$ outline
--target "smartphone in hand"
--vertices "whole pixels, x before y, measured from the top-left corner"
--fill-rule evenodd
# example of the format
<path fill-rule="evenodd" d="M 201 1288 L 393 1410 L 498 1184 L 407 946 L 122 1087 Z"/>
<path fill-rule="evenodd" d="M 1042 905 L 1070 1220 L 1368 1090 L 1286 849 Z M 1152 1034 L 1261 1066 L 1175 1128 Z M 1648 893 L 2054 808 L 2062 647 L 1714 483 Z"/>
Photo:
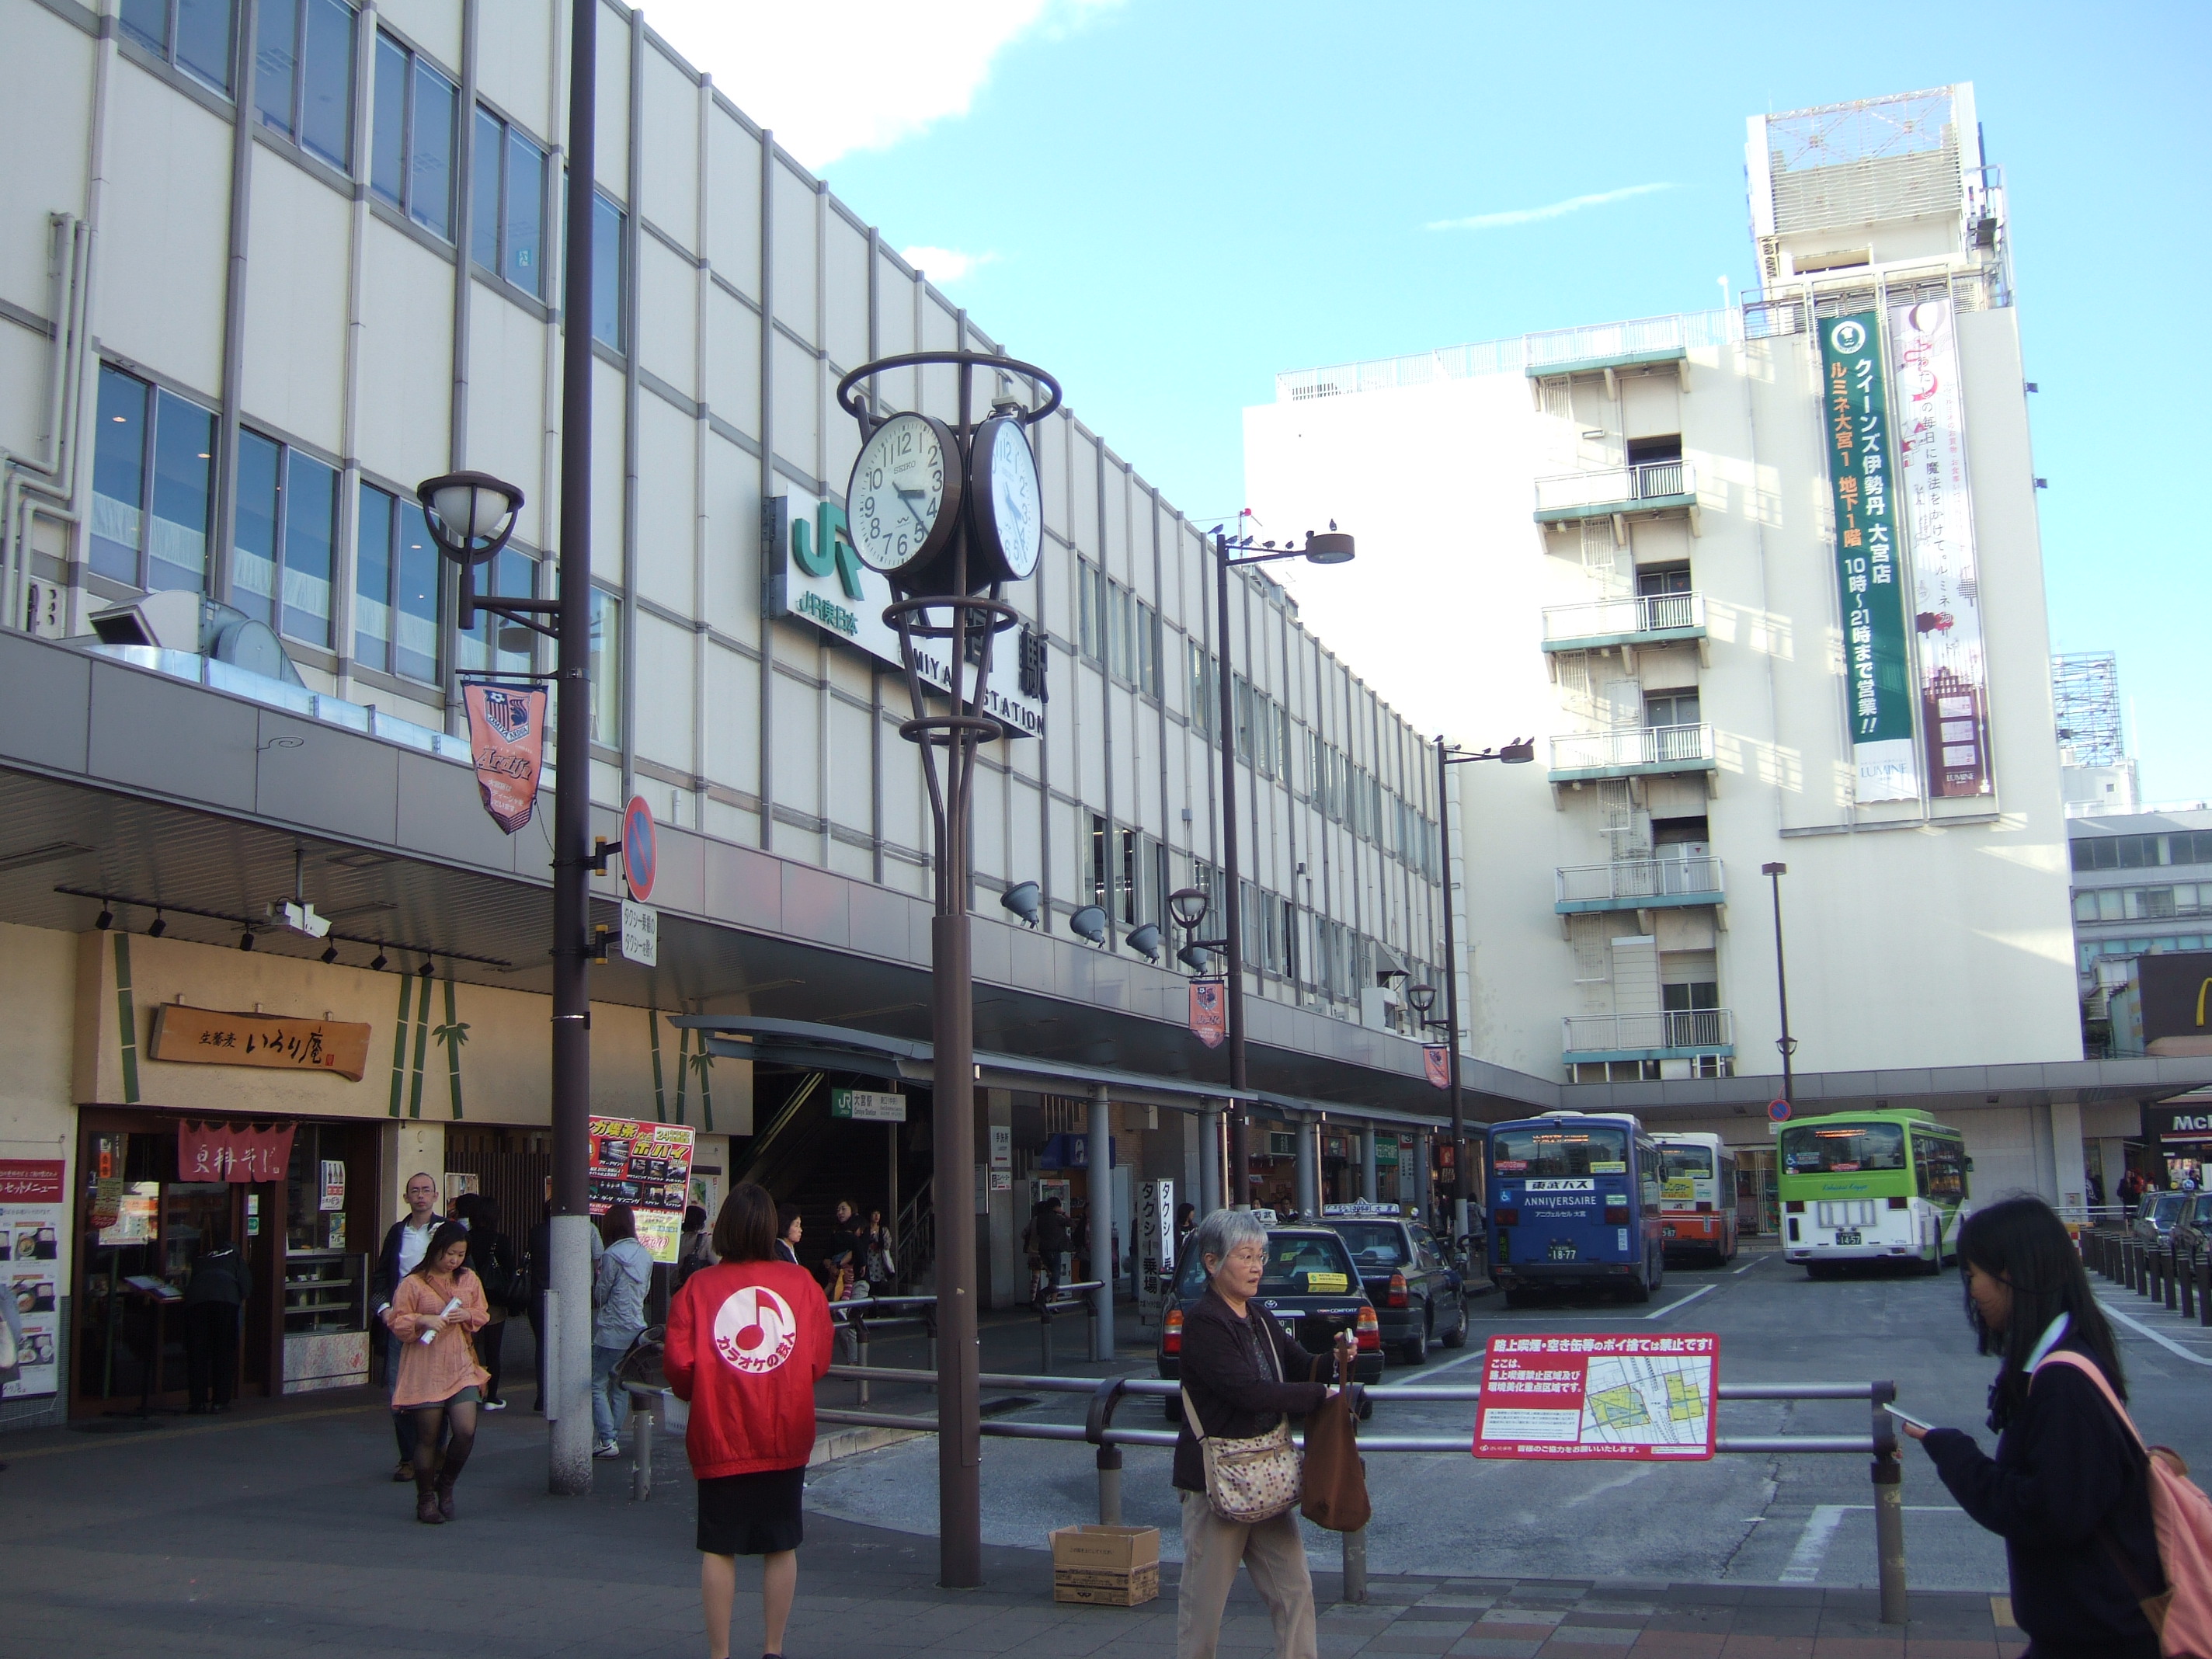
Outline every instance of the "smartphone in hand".
<path fill-rule="evenodd" d="M 1932 1431 L 1938 1425 L 1907 1413 L 1893 1404 L 1884 1407 L 1888 1413 L 1899 1422 L 1924 1433 Z"/>

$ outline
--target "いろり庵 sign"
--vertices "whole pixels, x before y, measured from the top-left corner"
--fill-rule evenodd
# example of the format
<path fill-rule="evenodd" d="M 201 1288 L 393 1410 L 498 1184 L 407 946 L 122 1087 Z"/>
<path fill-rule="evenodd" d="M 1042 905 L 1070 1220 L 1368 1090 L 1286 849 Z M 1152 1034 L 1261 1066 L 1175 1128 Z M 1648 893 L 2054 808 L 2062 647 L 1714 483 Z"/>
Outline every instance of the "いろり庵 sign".
<path fill-rule="evenodd" d="M 368 1024 L 206 1010 L 166 1003 L 156 1009 L 149 1049 L 155 1060 L 331 1073 L 358 1082 L 365 1073 L 370 1032 Z"/>

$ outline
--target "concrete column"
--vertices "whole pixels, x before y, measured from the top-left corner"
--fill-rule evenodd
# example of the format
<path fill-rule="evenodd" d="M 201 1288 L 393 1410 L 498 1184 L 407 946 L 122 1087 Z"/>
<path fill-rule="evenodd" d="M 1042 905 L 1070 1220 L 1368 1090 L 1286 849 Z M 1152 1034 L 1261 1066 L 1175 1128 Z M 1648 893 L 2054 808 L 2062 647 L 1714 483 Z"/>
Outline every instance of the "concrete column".
<path fill-rule="evenodd" d="M 1370 1202 L 1376 1201 L 1379 1195 L 1376 1154 L 1376 1130 L 1372 1124 L 1364 1127 L 1360 1133 L 1361 1153 L 1361 1197 Z"/>
<path fill-rule="evenodd" d="M 1094 1361 L 1110 1359 L 1115 1352 L 1112 1236 L 1114 1194 L 1110 1104 L 1106 1086 L 1095 1087 L 1089 1114 L 1088 1180 L 1090 1194 L 1091 1255 L 1093 1276 L 1103 1283 L 1092 1295 L 1096 1309 Z"/>
<path fill-rule="evenodd" d="M 1201 1218 L 1222 1206 L 1221 1129 L 1221 1111 L 1218 1104 L 1207 1104 L 1199 1113 L 1200 1139 L 1197 1206 Z"/>
<path fill-rule="evenodd" d="M 2069 1212 L 2087 1203 L 2085 1160 L 2081 1132 L 2080 1107 L 2076 1103 L 2054 1103 L 2050 1108 L 2051 1143 L 2058 1204 Z"/>
<path fill-rule="evenodd" d="M 1296 1121 L 1297 1133 L 1296 1176 L 1297 1204 L 1304 1215 L 1310 1217 L 1321 1213 L 1317 1120 L 1303 1116 Z"/>
<path fill-rule="evenodd" d="M 1401 1163 L 1400 1187 L 1401 1200 L 1414 1206 L 1417 1219 L 1426 1224 L 1430 1217 L 1430 1138 L 1425 1132 L 1415 1130 L 1410 1164 Z"/>

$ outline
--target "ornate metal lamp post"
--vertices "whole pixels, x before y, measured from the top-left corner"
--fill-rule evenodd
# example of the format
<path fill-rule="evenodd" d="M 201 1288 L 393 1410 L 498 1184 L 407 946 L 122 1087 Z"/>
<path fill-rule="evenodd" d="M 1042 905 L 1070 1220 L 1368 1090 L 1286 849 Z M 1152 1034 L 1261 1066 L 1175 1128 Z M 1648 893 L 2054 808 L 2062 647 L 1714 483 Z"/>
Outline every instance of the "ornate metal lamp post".
<path fill-rule="evenodd" d="M 897 631 L 912 714 L 901 735 L 921 745 L 935 835 L 935 914 L 933 924 L 933 1139 L 936 1208 L 940 1583 L 950 1588 L 981 1584 L 980 1431 L 974 1201 L 974 1093 L 970 829 L 972 786 L 979 748 L 1005 733 L 987 712 L 993 639 L 1019 621 L 1001 597 L 1005 583 L 1032 574 L 1042 547 L 1042 502 L 1027 430 L 1060 404 L 1059 383 L 1036 366 L 989 354 L 954 350 L 909 353 L 868 362 L 843 377 L 836 395 L 860 427 L 862 447 L 846 496 L 847 533 L 860 562 L 887 578 L 897 597 L 883 615 Z M 957 422 L 911 412 L 878 414 L 871 381 L 892 368 L 948 363 L 957 368 Z M 1000 392 L 979 419 L 973 394 L 978 368 L 997 375 Z M 1017 378 L 1045 391 L 1027 405 L 1011 393 Z"/>

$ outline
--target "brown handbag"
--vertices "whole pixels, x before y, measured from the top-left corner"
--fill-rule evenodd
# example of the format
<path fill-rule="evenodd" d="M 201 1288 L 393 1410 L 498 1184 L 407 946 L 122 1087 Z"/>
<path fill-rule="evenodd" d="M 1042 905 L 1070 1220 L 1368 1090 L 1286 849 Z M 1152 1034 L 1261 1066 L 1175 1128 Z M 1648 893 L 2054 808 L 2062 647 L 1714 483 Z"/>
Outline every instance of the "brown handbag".
<path fill-rule="evenodd" d="M 1364 1528 L 1372 1513 L 1365 1482 L 1364 1461 L 1356 1448 L 1357 1415 L 1348 1360 L 1340 1356 L 1338 1362 L 1339 1393 L 1311 1413 L 1306 1419 L 1304 1469 L 1301 1514 L 1321 1528 L 1346 1534 Z"/>

